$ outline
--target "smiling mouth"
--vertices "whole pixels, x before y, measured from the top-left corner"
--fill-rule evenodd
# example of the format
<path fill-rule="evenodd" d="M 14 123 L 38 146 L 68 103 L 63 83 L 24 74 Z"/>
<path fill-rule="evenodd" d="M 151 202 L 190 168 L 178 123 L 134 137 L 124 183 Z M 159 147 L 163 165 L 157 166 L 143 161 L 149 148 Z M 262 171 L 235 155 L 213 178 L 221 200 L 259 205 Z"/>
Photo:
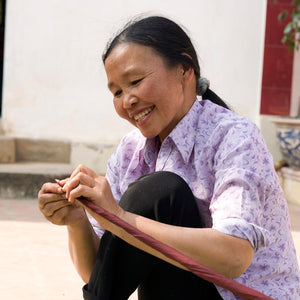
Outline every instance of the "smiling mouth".
<path fill-rule="evenodd" d="M 153 106 L 140 113 L 134 116 L 134 120 L 138 122 L 139 121 L 140 121 L 144 118 L 152 111 L 153 111 L 153 110 L 155 106 Z"/>

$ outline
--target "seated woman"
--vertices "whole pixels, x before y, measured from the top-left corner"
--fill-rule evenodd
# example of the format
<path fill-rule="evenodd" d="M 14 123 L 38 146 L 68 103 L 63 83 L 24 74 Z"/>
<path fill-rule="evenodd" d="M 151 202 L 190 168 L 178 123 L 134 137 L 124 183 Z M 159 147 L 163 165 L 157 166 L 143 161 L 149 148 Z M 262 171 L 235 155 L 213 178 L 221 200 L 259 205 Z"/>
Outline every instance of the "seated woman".
<path fill-rule="evenodd" d="M 251 121 L 232 112 L 218 96 L 210 90 L 208 81 L 201 77 L 197 55 L 190 39 L 180 26 L 167 18 L 152 16 L 131 22 L 109 43 L 103 58 L 109 89 L 112 93 L 116 112 L 137 128 L 126 135 L 109 161 L 106 176 L 102 177 L 83 165 L 78 166 L 69 178 L 55 183 L 45 183 L 41 189 L 38 198 L 40 210 L 53 224 L 66 225 L 68 229 L 70 254 L 76 269 L 86 283 L 83 289 L 85 299 L 127 299 L 137 287 L 140 300 L 167 299 L 239 299 L 233 293 L 204 280 L 183 269 L 156 251 L 139 242 L 120 228 L 90 211 L 93 217 L 88 217 L 78 198 L 83 197 L 95 203 L 145 233 L 228 277 L 255 289 L 275 299 L 300 299 L 299 270 L 290 228 L 289 216 L 285 198 L 273 166 L 273 162 L 260 131 Z M 202 101 L 197 100 L 197 95 L 202 96 Z"/>

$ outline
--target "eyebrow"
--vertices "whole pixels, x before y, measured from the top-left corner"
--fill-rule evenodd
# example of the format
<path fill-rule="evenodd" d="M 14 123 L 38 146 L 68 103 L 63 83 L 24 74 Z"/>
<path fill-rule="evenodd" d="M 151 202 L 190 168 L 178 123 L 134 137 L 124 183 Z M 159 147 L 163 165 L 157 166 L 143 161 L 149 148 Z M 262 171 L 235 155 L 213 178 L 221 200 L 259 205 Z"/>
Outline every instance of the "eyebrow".
<path fill-rule="evenodd" d="M 125 72 L 124 70 L 124 74 L 123 72 L 121 76 L 123 78 L 129 77 L 131 75 L 135 75 L 140 72 L 136 67 L 130 67 L 132 68 L 128 68 Z M 110 89 L 115 86 L 114 82 L 109 82 L 108 85 L 107 85 L 109 89 Z"/>
<path fill-rule="evenodd" d="M 110 82 L 110 84 L 109 82 L 107 86 L 110 91 L 112 87 L 116 85 L 112 82 Z"/>

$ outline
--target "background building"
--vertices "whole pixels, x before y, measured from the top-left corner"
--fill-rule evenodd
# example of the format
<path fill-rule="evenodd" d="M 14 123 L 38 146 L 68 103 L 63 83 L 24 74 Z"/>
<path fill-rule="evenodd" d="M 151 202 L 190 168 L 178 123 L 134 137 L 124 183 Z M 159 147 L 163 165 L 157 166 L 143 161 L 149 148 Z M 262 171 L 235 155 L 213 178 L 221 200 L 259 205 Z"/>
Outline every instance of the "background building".
<path fill-rule="evenodd" d="M 37 142 L 48 141 L 66 143 L 70 145 L 69 153 L 71 165 L 75 165 L 81 161 L 100 172 L 104 172 L 106 160 L 123 135 L 133 128 L 115 114 L 112 97 L 108 89 L 101 56 L 107 42 L 131 17 L 142 13 L 163 15 L 169 17 L 183 25 L 190 35 L 198 51 L 202 74 L 210 80 L 212 89 L 216 92 L 238 113 L 251 119 L 262 129 L 275 160 L 280 158 L 275 136 L 275 131 L 269 117 L 260 114 L 264 63 L 265 36 L 267 4 L 267 0 L 203 0 L 197 1 L 191 0 L 181 1 L 167 0 L 163 1 L 115 0 L 108 1 L 96 0 L 10 0 L 6 4 L 4 67 L 1 125 L 4 137 L 27 139 Z M 18 144 L 20 148 L 25 148 L 24 144 Z"/>

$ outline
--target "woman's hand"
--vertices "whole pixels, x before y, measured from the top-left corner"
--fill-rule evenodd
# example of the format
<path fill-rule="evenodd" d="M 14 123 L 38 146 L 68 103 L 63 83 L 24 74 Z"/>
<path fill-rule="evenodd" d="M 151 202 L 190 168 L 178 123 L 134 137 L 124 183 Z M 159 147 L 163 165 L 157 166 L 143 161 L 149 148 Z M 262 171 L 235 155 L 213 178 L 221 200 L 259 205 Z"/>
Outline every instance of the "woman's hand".
<path fill-rule="evenodd" d="M 87 217 L 83 208 L 77 204 L 69 202 L 66 197 L 66 195 L 61 186 L 67 182 L 67 178 L 57 183 L 45 183 L 39 192 L 38 196 L 38 200 L 39 208 L 45 218 L 54 224 L 59 225 L 75 225 Z"/>
<path fill-rule="evenodd" d="M 62 189 L 66 193 L 66 197 L 70 203 L 75 204 L 78 198 L 83 197 L 89 200 L 95 202 L 99 206 L 116 215 L 120 215 L 122 211 L 121 207 L 117 204 L 112 194 L 110 186 L 106 178 L 97 174 L 93 171 L 87 167 L 83 165 L 79 165 L 74 171 Z"/>

